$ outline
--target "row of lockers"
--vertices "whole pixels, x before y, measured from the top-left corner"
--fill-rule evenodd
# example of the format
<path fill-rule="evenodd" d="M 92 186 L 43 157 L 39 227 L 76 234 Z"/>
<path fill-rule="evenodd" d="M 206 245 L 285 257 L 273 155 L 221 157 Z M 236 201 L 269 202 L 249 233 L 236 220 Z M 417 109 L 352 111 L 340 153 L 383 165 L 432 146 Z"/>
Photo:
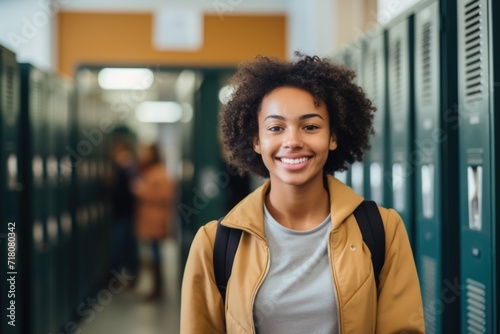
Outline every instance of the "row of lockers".
<path fill-rule="evenodd" d="M 0 214 L 2 218 L 1 233 L 7 233 L 7 221 L 16 221 L 16 285 L 22 288 L 15 298 L 17 316 L 28 320 L 11 327 L 6 317 L 0 320 L 2 333 L 64 333 L 78 330 L 80 325 L 92 320 L 97 311 L 107 300 L 96 306 L 92 304 L 102 291 L 105 298 L 109 289 L 105 286 L 115 278 L 109 267 L 109 233 L 110 211 L 107 188 L 112 173 L 109 152 L 113 126 L 119 124 L 123 115 L 122 104 L 109 102 L 97 82 L 96 67 L 82 66 L 76 71 L 74 83 L 41 71 L 28 64 L 17 64 L 14 53 L 0 47 L 2 58 L 0 69 L 1 86 L 8 94 L 1 93 L 0 101 L 14 101 L 15 105 L 1 106 L 1 129 L 2 161 L 0 175 L 10 180 L 14 188 L 2 187 L 2 198 L 10 200 L 0 203 Z M 226 84 L 227 76 L 234 68 L 196 68 L 204 77 L 193 97 L 195 113 L 192 122 L 179 124 L 182 129 L 182 156 L 187 165 L 196 166 L 191 177 L 183 177 L 180 187 L 181 245 L 183 262 L 194 234 L 200 225 L 226 212 L 230 191 L 220 191 L 205 207 L 186 219 L 182 214 L 182 204 L 189 208 L 196 203 L 198 194 L 192 190 L 203 188 L 197 182 L 205 180 L 207 170 L 218 170 L 223 163 L 217 138 L 217 114 L 220 104 L 218 97 L 219 89 Z M 1 284 L 0 289 L 2 306 L 9 304 L 8 289 Z M 0 256 L 6 260 L 9 248 L 0 238 Z M 179 72 L 180 68 L 167 68 L 159 70 Z M 16 166 L 14 175 L 6 176 L 12 170 L 7 166 Z M 1 271 L 0 279 L 6 279 L 6 271 Z M 11 115 L 11 123 L 3 122 Z M 12 79 L 7 79 L 7 73 L 12 73 Z M 10 146 L 12 154 L 5 151 Z"/>
<path fill-rule="evenodd" d="M 0 299 L 2 309 L 7 311 L 0 321 L 1 333 L 45 333 L 73 332 L 79 328 L 78 318 L 83 321 L 94 311 L 88 301 L 97 295 L 103 281 L 109 274 L 107 241 L 110 210 L 106 195 L 106 186 L 110 171 L 109 153 L 107 139 L 102 137 L 98 143 L 92 136 L 92 129 L 98 129 L 96 108 L 90 108 L 84 112 L 77 112 L 75 107 L 79 99 L 92 99 L 92 93 L 76 93 L 72 81 L 40 70 L 29 64 L 18 64 L 14 53 L 0 46 L 0 129 L 1 161 L 0 170 L 2 199 L 0 205 L 1 229 L 0 256 L 2 260 L 1 281 L 10 283 L 0 285 Z"/>
<path fill-rule="evenodd" d="M 494 15 L 500 10 L 498 1 L 486 0 L 442 1 L 422 1 L 385 26 L 370 32 L 350 45 L 336 59 L 357 72 L 357 80 L 378 108 L 374 121 L 376 133 L 372 141 L 372 147 L 363 162 L 355 163 L 347 173 L 338 176 L 360 193 L 384 206 L 394 207 L 403 218 L 413 247 L 422 290 L 426 331 L 430 333 L 495 333 L 499 331 L 498 282 L 497 252 L 499 248 L 499 232 L 496 226 L 497 216 L 499 182 L 495 175 L 500 159 L 498 151 L 500 81 L 500 31 Z"/>

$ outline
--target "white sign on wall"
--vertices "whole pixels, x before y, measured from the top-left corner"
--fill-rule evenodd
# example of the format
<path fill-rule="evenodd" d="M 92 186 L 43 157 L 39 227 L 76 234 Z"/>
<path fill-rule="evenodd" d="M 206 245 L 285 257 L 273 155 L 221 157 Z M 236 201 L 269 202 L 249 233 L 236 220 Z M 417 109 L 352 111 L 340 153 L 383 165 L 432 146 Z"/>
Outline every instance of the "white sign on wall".
<path fill-rule="evenodd" d="M 186 9 L 163 8 L 155 12 L 153 23 L 153 47 L 158 50 L 181 51 L 197 51 L 203 46 L 203 14 L 200 10 Z"/>

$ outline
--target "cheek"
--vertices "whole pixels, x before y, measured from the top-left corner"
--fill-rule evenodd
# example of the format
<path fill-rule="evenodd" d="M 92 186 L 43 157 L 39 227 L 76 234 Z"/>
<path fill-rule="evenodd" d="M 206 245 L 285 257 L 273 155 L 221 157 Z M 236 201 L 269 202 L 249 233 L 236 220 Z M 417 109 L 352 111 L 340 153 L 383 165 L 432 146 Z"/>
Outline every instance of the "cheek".
<path fill-rule="evenodd" d="M 271 158 L 272 153 L 271 151 L 268 144 L 264 142 L 261 142 L 261 154 L 262 158 L 264 161 L 272 159 Z"/>
<path fill-rule="evenodd" d="M 275 144 L 273 140 L 267 136 L 263 135 L 260 135 L 259 138 L 259 144 L 262 150 L 268 150 L 272 149 L 273 146 L 275 146 Z"/>
<path fill-rule="evenodd" d="M 262 141 L 261 139 L 260 145 L 263 150 L 269 150 L 272 146 L 272 145 L 269 140 L 264 139 Z"/>
<path fill-rule="evenodd" d="M 265 138 L 261 138 L 260 143 L 261 156 L 264 162 L 264 163 L 269 162 L 273 160 L 275 155 L 279 149 L 279 145 L 277 146 L 276 142 L 273 141 Z"/>

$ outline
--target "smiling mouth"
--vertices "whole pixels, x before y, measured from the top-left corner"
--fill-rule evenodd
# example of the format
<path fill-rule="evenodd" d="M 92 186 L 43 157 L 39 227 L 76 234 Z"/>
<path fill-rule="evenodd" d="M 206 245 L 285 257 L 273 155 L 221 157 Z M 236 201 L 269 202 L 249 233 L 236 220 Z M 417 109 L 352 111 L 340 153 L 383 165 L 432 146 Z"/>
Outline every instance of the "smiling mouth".
<path fill-rule="evenodd" d="M 284 163 L 286 164 L 293 165 L 303 163 L 312 158 L 308 157 L 303 157 L 301 158 L 296 159 L 284 158 L 280 158 L 279 160 Z"/>

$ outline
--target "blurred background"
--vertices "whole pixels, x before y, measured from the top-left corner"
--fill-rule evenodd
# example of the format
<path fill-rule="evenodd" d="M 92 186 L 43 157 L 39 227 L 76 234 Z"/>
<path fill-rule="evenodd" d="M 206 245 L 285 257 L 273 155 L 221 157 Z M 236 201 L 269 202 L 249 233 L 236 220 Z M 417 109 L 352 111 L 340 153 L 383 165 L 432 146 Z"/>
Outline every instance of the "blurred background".
<path fill-rule="evenodd" d="M 499 325 L 497 252 L 500 240 L 497 226 L 499 145 L 500 31 L 494 15 L 500 11 L 497 0 L 164 0 L 0 0 L 0 188 L 0 277 L 1 333 L 178 333 L 181 276 L 192 239 L 200 226 L 221 216 L 264 180 L 239 174 L 225 162 L 217 126 L 218 113 L 232 92 L 226 82 L 241 62 L 262 55 L 292 60 L 294 51 L 326 57 L 356 71 L 356 79 L 377 107 L 372 149 L 347 171 L 334 175 L 366 198 L 396 209 L 403 218 L 412 244 L 423 296 L 427 333 L 498 333 Z"/>

